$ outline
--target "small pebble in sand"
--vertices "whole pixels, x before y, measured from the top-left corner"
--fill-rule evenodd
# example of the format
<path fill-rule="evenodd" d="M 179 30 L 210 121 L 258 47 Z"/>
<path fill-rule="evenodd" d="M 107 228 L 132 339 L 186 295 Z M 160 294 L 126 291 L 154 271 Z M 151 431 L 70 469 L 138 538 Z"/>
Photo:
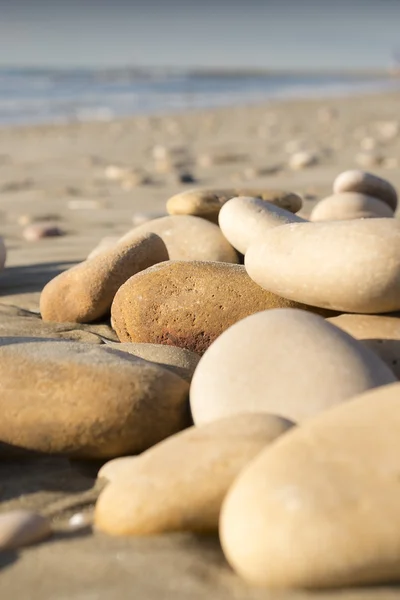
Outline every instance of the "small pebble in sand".
<path fill-rule="evenodd" d="M 363 138 L 360 142 L 360 146 L 362 150 L 368 151 L 373 150 L 377 147 L 377 140 L 370 136 L 368 136 Z"/>
<path fill-rule="evenodd" d="M 175 174 L 175 179 L 177 183 L 184 184 L 189 184 L 196 183 L 196 179 L 194 175 L 189 172 L 179 172 Z"/>
<path fill-rule="evenodd" d="M 130 191 L 130 190 L 142 185 L 145 185 L 151 182 L 149 175 L 143 171 L 137 170 L 136 171 L 132 171 L 124 177 L 121 181 L 121 188 L 126 191 Z"/>
<path fill-rule="evenodd" d="M 368 152 L 361 152 L 355 155 L 355 161 L 359 166 L 367 168 L 380 165 L 382 163 L 383 157 L 379 153 L 370 151 Z"/>
<path fill-rule="evenodd" d="M 400 126 L 398 121 L 385 121 L 376 123 L 376 128 L 381 138 L 389 141 L 395 139 L 399 134 L 400 130 Z"/>
<path fill-rule="evenodd" d="M 14 549 L 38 542 L 50 536 L 52 534 L 50 523 L 47 519 L 36 513 L 26 510 L 15 510 L 0 515 L 0 550 Z"/>
<path fill-rule="evenodd" d="M 115 165 L 108 165 L 104 171 L 105 178 L 111 181 L 117 181 L 123 178 L 127 173 L 127 169 L 124 167 L 119 166 Z"/>
<path fill-rule="evenodd" d="M 355 169 L 342 172 L 336 178 L 333 183 L 333 190 L 335 194 L 346 192 L 354 192 L 374 197 L 385 203 L 394 210 L 396 210 L 398 198 L 396 190 L 390 182 L 371 173 L 364 171 Z"/>
<path fill-rule="evenodd" d="M 25 228 L 22 233 L 23 238 L 27 241 L 37 241 L 44 238 L 51 237 L 56 237 L 65 235 L 65 232 L 56 225 L 49 223 L 32 223 Z"/>
<path fill-rule="evenodd" d="M 306 168 L 314 165 L 318 162 L 317 157 L 314 153 L 305 151 L 301 151 L 303 152 L 298 152 L 292 155 L 289 160 L 289 167 L 294 170 L 298 170 Z"/>
<path fill-rule="evenodd" d="M 76 530 L 85 529 L 92 525 L 92 518 L 90 514 L 84 513 L 76 513 L 69 519 L 68 524 L 69 528 L 76 531 Z"/>

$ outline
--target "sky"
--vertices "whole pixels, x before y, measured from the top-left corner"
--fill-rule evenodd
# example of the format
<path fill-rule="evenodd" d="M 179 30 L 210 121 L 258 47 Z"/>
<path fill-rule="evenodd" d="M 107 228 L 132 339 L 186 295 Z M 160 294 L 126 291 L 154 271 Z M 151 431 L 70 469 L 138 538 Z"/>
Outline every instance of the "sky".
<path fill-rule="evenodd" d="M 302 69 L 384 68 L 389 66 L 393 50 L 400 50 L 400 0 L 166 0 L 0 0 L 0 66 L 75 67 L 149 66 Z"/>

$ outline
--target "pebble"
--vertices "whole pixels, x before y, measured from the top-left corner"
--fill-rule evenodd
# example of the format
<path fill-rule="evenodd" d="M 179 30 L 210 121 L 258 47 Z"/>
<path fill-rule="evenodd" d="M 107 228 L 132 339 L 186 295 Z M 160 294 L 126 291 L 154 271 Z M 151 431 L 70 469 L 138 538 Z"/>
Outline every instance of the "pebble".
<path fill-rule="evenodd" d="M 141 452 L 165 438 L 185 428 L 190 424 L 187 403 L 189 384 L 176 375 L 157 365 L 131 355 L 99 346 L 56 340 L 36 340 L 32 338 L 0 338 L 0 375 L 3 389 L 0 399 L 0 441 L 22 448 L 50 454 L 61 454 L 80 459 L 106 459 Z"/>
<path fill-rule="evenodd" d="M 215 340 L 202 357 L 195 371 L 190 390 L 190 403 L 194 423 L 198 425 L 242 412 L 265 412 L 279 415 L 297 422 L 302 421 L 371 388 L 391 383 L 396 380 L 394 374 L 381 359 L 355 339 L 319 316 L 305 311 L 292 309 L 275 309 L 254 314 L 236 323 Z"/>
<path fill-rule="evenodd" d="M 12 511 L 0 514 L 0 551 L 15 549 L 39 542 L 49 537 L 52 533 L 50 522 L 44 517 L 31 511 L 25 510 L 14 510 Z"/>
<path fill-rule="evenodd" d="M 27 241 L 37 241 L 44 238 L 51 237 L 56 237 L 65 235 L 65 232 L 56 225 L 50 223 L 44 222 L 46 223 L 33 223 L 25 227 L 22 233 L 23 238 Z"/>
<path fill-rule="evenodd" d="M 76 513 L 69 519 L 68 524 L 70 529 L 76 531 L 86 529 L 92 525 L 92 518 L 90 514 L 84 513 Z"/>
<path fill-rule="evenodd" d="M 400 410 L 399 405 L 400 387 L 398 383 L 370 391 L 293 429 L 260 453 L 240 474 L 230 489 L 222 507 L 220 523 L 220 538 L 225 555 L 231 565 L 248 583 L 269 588 L 332 588 L 383 584 L 399 580 L 398 558 L 400 533 L 399 446 Z M 377 588 L 371 591 L 373 598 L 379 595 Z"/>
<path fill-rule="evenodd" d="M 191 531 L 205 533 L 217 533 L 220 508 L 227 491 L 241 470 L 268 445 L 294 424 L 278 416 L 263 414 L 246 414 L 232 417 L 200 427 L 192 427 L 164 441 L 138 457 L 118 459 L 101 470 L 111 476 L 111 482 L 102 492 L 95 508 L 95 525 L 98 530 L 114 535 L 145 535 L 179 531 Z"/>
<path fill-rule="evenodd" d="M 355 162 L 360 166 L 366 168 L 378 166 L 383 162 L 384 158 L 380 153 L 371 151 L 365 151 L 356 154 L 354 158 Z"/>
<path fill-rule="evenodd" d="M 123 167 L 116 165 L 108 165 L 104 171 L 105 178 L 111 181 L 119 181 L 125 177 L 128 174 L 129 170 L 127 167 Z"/>
<path fill-rule="evenodd" d="M 218 261 L 233 263 L 237 263 L 239 259 L 237 253 L 222 234 L 218 226 L 201 218 L 188 215 L 184 216 L 168 216 L 143 223 L 130 231 L 121 238 L 120 243 L 130 243 L 145 233 L 151 232 L 157 234 L 164 242 L 171 260 L 184 260 L 191 261 L 195 260 Z"/>
<path fill-rule="evenodd" d="M 53 279 L 43 288 L 40 298 L 40 311 L 44 321 L 90 323 L 108 314 L 115 295 L 122 284 L 134 274 L 153 265 L 158 262 L 168 260 L 168 253 L 164 243 L 159 236 L 149 233 L 138 235 L 132 242 L 120 243 L 108 250 L 65 271 Z"/>
<path fill-rule="evenodd" d="M 306 168 L 315 165 L 318 161 L 316 154 L 306 151 L 300 151 L 302 152 L 297 152 L 290 157 L 289 162 L 289 167 L 294 170 L 298 170 Z"/>
<path fill-rule="evenodd" d="M 382 313 L 400 310 L 400 221 L 391 218 L 306 223 L 295 223 L 277 227 L 266 232 L 262 241 L 258 241 L 249 248 L 245 258 L 246 271 L 255 282 L 274 293 L 298 302 L 344 312 L 367 313 Z"/>
<path fill-rule="evenodd" d="M 212 262 L 201 262 L 169 261 L 155 266 L 132 277 L 117 291 L 112 307 L 112 320 L 114 328 L 121 342 L 133 342 L 172 345 L 187 349 L 201 355 L 221 333 L 238 321 L 251 314 L 271 308 L 288 307 L 308 308 L 302 305 L 291 302 L 262 289 L 250 280 L 243 265 L 236 265 Z"/>
<path fill-rule="evenodd" d="M 235 188 L 237 189 L 211 190 L 191 190 L 183 192 L 171 197 L 167 202 L 167 210 L 169 214 L 180 215 L 191 215 L 198 216 L 211 221 L 217 223 L 220 210 L 227 201 L 238 196 L 246 196 L 259 198 L 294 213 L 300 210 L 302 206 L 302 201 L 301 197 L 294 193 L 281 190 L 269 189 L 245 189 Z"/>
<path fill-rule="evenodd" d="M 107 347 L 123 352 L 129 353 L 133 355 L 158 364 L 178 375 L 190 383 L 195 369 L 200 359 L 199 355 L 186 349 L 168 345 L 141 343 L 123 343 L 107 342 Z"/>
<path fill-rule="evenodd" d="M 394 217 L 394 212 L 388 205 L 375 197 L 355 192 L 342 192 L 330 196 L 318 202 L 311 212 L 310 217 L 310 221 L 323 221 L 346 220 L 365 218 L 375 218 Z"/>
<path fill-rule="evenodd" d="M 400 125 L 398 121 L 385 121 L 376 123 L 376 128 L 381 137 L 382 138 L 388 141 L 395 139 L 399 135 L 400 129 Z"/>
<path fill-rule="evenodd" d="M 390 367 L 398 379 L 400 379 L 400 316 L 394 316 L 370 315 L 354 314 L 344 314 L 336 317 L 328 318 L 328 321 L 350 334 L 372 350 Z"/>
<path fill-rule="evenodd" d="M 351 192 L 355 192 L 378 198 L 384 202 L 395 211 L 397 207 L 398 198 L 396 190 L 388 181 L 377 176 L 371 173 L 359 170 L 349 170 L 341 173 L 335 180 L 333 186 L 334 193 Z"/>
<path fill-rule="evenodd" d="M 244 255 L 252 243 L 263 236 L 266 230 L 284 224 L 296 222 L 305 222 L 302 218 L 293 213 L 258 198 L 246 197 L 237 197 L 226 202 L 221 209 L 218 217 L 220 229 L 228 241 L 241 253 Z"/>

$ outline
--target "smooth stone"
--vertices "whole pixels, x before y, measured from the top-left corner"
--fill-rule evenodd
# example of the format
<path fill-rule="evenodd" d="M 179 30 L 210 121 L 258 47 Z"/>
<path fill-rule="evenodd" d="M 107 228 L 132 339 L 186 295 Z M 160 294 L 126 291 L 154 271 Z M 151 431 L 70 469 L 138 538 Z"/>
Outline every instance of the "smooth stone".
<path fill-rule="evenodd" d="M 333 184 L 333 190 L 335 193 L 350 192 L 356 192 L 377 198 L 384 202 L 395 211 L 397 207 L 398 198 L 396 190 L 388 181 L 373 174 L 360 170 L 349 170 L 338 175 Z"/>
<path fill-rule="evenodd" d="M 310 216 L 310 221 L 319 221 L 348 220 L 364 218 L 389 218 L 394 217 L 394 212 L 387 204 L 374 197 L 354 192 L 342 192 L 325 198 L 319 202 L 313 209 Z"/>
<path fill-rule="evenodd" d="M 200 359 L 199 355 L 186 349 L 168 345 L 141 343 L 122 343 L 108 342 L 107 347 L 123 352 L 126 352 L 148 361 L 156 363 L 178 375 L 189 382 L 191 381 L 194 371 Z"/>
<path fill-rule="evenodd" d="M 200 427 L 193 427 L 162 442 L 140 456 L 125 460 L 120 465 L 114 460 L 113 470 L 109 465 L 108 472 L 112 482 L 102 491 L 95 510 L 95 525 L 97 529 L 112 535 L 148 535 L 176 531 L 217 532 L 219 515 L 222 502 L 229 488 L 242 469 L 268 445 L 294 424 L 275 415 L 254 414 L 250 415 L 239 415 Z"/>
<path fill-rule="evenodd" d="M 236 197 L 226 202 L 220 211 L 218 219 L 221 230 L 224 235 L 234 248 L 243 254 L 245 254 L 250 245 L 255 242 L 258 238 L 262 238 L 266 230 L 285 224 L 296 222 L 304 222 L 305 220 L 293 213 L 260 199 L 249 197 Z"/>
<path fill-rule="evenodd" d="M 372 350 L 390 367 L 398 379 L 400 379 L 400 316 L 361 315 L 363 314 L 344 314 L 336 317 L 329 318 L 328 321 L 350 334 Z"/>
<path fill-rule="evenodd" d="M 56 225 L 44 222 L 46 223 L 33 223 L 29 225 L 23 230 L 22 235 L 25 240 L 30 241 L 37 241 L 44 238 L 51 237 L 58 237 L 66 234 Z"/>
<path fill-rule="evenodd" d="M 15 510 L 0 514 L 0 551 L 5 550 L 16 549 L 39 542 L 49 537 L 52 533 L 50 522 L 44 517 L 31 511 L 25 510 Z"/>
<path fill-rule="evenodd" d="M 190 425 L 187 402 L 188 384 L 184 380 L 158 365 L 130 355 L 97 346 L 57 340 L 38 340 L 34 338 L 0 338 L 0 375 L 2 383 L 2 393 L 0 397 L 0 441 L 22 448 L 52 454 L 63 454 L 74 458 L 105 459 L 140 452 Z"/>
<path fill-rule="evenodd" d="M 81 322 L 86 323 L 98 320 L 109 312 L 112 302 L 117 291 L 123 283 L 136 273 L 153 265 L 158 262 L 168 260 L 168 253 L 164 243 L 159 236 L 151 233 L 144 233 L 131 242 L 119 243 L 114 248 L 107 250 L 91 259 L 83 262 L 62 273 L 48 283 L 43 289 L 40 299 L 40 311 L 44 321 L 67 322 Z"/>
<path fill-rule="evenodd" d="M 252 584 L 272 588 L 333 588 L 399 581 L 400 502 L 399 475 L 400 383 L 368 392 L 311 420 L 287 433 L 262 452 L 243 470 L 229 491 L 221 511 L 220 536 L 225 556 L 239 575 Z"/>
<path fill-rule="evenodd" d="M 317 157 L 314 153 L 306 151 L 301 151 L 292 155 L 289 160 L 289 167 L 294 170 L 298 170 L 306 168 L 315 165 L 318 161 Z"/>
<path fill-rule="evenodd" d="M 198 189 L 186 191 L 173 196 L 167 201 L 167 211 L 169 214 L 182 215 L 191 215 L 198 216 L 216 223 L 218 222 L 218 215 L 221 208 L 228 200 L 238 196 L 247 196 L 259 198 L 294 213 L 301 209 L 302 205 L 302 201 L 301 197 L 294 193 L 281 190 L 269 189 L 242 189 L 238 188 L 236 189 L 214 189 L 204 190 Z"/>
<path fill-rule="evenodd" d="M 196 260 L 219 261 L 233 263 L 237 263 L 239 259 L 237 253 L 222 234 L 218 226 L 200 217 L 188 216 L 169 216 L 149 221 L 132 229 L 120 239 L 120 243 L 125 242 L 132 242 L 145 233 L 152 232 L 161 237 L 165 244 L 171 260 L 181 260 L 192 261 Z"/>
<path fill-rule="evenodd" d="M 332 195 L 321 200 L 314 208 L 309 219 L 314 221 L 331 220 L 341 220 L 365 218 L 387 218 L 394 217 L 394 212 L 389 206 L 378 198 L 355 192 L 343 192 Z"/>
<path fill-rule="evenodd" d="M 202 357 L 193 376 L 190 392 L 190 403 L 194 423 L 198 425 L 242 412 L 267 412 L 300 422 L 369 389 L 396 381 L 394 374 L 378 356 L 349 335 L 319 316 L 299 310 L 289 309 L 276 309 L 257 313 L 238 322 L 222 334 L 208 349 Z"/>
<path fill-rule="evenodd" d="M 249 248 L 245 258 L 245 263 L 248 274 L 259 285 L 278 295 L 311 305 L 344 312 L 367 313 L 378 313 L 393 312 L 400 309 L 400 221 L 391 218 L 323 222 L 297 223 L 286 225 L 272 229 L 265 234 L 263 240 L 259 240 Z"/>
<path fill-rule="evenodd" d="M 271 308 L 288 307 L 306 308 L 305 306 L 289 301 L 264 290 L 253 282 L 248 276 L 244 266 L 226 263 L 204 262 L 169 261 L 155 266 L 134 276 L 117 291 L 112 307 L 112 320 L 113 326 L 121 342 L 133 342 L 170 345 L 185 348 L 201 355 L 221 333 L 238 321 L 251 314 Z"/>

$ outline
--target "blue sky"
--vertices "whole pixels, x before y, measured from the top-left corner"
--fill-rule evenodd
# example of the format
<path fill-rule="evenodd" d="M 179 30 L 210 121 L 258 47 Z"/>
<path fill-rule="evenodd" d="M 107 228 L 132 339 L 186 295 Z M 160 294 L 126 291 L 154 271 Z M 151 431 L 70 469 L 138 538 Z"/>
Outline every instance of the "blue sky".
<path fill-rule="evenodd" d="M 0 0 L 0 66 L 116 66 L 135 65 L 191 67 L 198 66 L 285 68 L 302 68 L 385 67 L 389 64 L 392 51 L 400 48 L 400 0 L 332 0 L 328 2 L 314 0 L 200 0 L 196 2 L 188 0 L 46 0 Z"/>

